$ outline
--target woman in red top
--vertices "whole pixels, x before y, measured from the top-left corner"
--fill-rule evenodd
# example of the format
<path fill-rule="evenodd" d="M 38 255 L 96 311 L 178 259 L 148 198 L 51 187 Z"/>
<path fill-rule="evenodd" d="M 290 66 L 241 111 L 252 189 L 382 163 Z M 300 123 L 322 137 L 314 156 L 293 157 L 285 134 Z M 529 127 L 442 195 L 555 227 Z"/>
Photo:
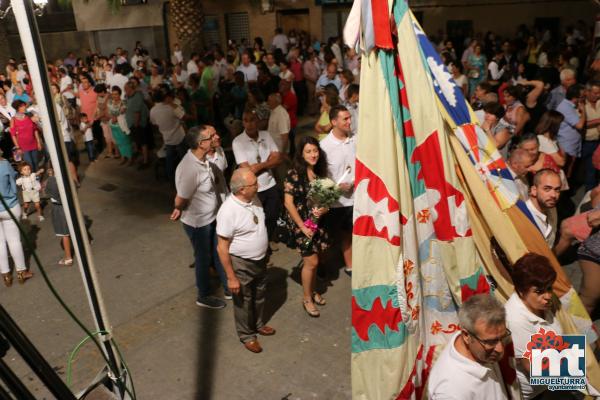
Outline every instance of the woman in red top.
<path fill-rule="evenodd" d="M 32 120 L 29 116 L 25 114 L 27 108 L 27 104 L 19 99 L 13 102 L 12 106 L 16 111 L 16 115 L 12 118 L 10 130 L 13 143 L 17 154 L 22 154 L 23 160 L 27 162 L 31 165 L 34 172 L 38 170 L 38 152 L 42 150 L 42 144 L 36 124 Z"/>

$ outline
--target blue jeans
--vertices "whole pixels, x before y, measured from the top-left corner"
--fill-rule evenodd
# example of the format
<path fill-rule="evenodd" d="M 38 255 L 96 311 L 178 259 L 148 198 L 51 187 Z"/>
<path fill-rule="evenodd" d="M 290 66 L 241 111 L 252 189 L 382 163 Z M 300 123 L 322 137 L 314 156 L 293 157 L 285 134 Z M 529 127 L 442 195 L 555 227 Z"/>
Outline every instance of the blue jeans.
<path fill-rule="evenodd" d="M 227 293 L 227 278 L 217 253 L 216 220 L 213 223 L 197 228 L 187 225 L 183 222 L 183 227 L 192 244 L 194 251 L 195 263 L 196 285 L 198 289 L 198 294 L 199 298 L 205 297 L 210 294 L 210 282 L 209 268 L 212 262 Z"/>
<path fill-rule="evenodd" d="M 96 158 L 95 153 L 95 149 L 93 140 L 85 142 L 85 144 L 88 156 L 90 162 L 95 161 Z"/>
<path fill-rule="evenodd" d="M 585 187 L 586 191 L 593 189 L 598 183 L 597 178 L 597 172 L 593 165 L 592 160 L 593 154 L 597 147 L 600 142 L 597 140 L 593 141 L 589 141 L 583 140 L 582 145 L 581 156 L 584 168 L 584 179 Z"/>
<path fill-rule="evenodd" d="M 166 151 L 165 162 L 166 176 L 170 182 L 174 182 L 175 178 L 175 172 L 178 165 L 187 150 L 186 142 L 183 142 L 177 145 L 165 145 L 165 153 Z"/>
<path fill-rule="evenodd" d="M 33 150 L 29 151 L 25 151 L 23 154 L 23 161 L 24 161 L 31 165 L 31 169 L 33 173 L 34 172 L 37 171 L 38 167 L 38 150 Z"/>

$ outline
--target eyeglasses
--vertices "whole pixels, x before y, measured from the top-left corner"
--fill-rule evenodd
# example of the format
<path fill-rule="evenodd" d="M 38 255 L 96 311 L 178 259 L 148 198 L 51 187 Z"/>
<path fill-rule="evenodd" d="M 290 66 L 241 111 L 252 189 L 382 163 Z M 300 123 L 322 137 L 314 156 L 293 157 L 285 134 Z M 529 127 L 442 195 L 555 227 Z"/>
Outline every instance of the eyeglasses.
<path fill-rule="evenodd" d="M 254 183 L 247 185 L 242 186 L 245 188 L 246 187 L 251 187 L 258 186 L 258 182 L 256 180 Z"/>
<path fill-rule="evenodd" d="M 506 333 L 501 337 L 493 339 L 489 339 L 483 340 L 478 337 L 478 336 L 471 332 L 467 331 L 469 335 L 473 336 L 485 349 L 493 349 L 500 341 L 504 344 L 506 344 L 511 335 L 511 331 L 508 329 L 506 329 Z"/>
<path fill-rule="evenodd" d="M 215 136 L 215 134 L 212 134 L 212 135 L 206 138 L 203 138 L 199 141 L 202 142 L 212 140 Z"/>

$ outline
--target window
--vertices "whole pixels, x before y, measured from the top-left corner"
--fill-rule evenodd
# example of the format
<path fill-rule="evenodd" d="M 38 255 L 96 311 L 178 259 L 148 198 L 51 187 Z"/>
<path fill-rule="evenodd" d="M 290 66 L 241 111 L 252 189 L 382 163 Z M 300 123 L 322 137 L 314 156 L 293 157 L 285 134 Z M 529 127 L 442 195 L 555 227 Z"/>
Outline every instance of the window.
<path fill-rule="evenodd" d="M 210 47 L 214 45 L 218 45 L 220 43 L 219 32 L 219 23 L 217 15 L 207 15 L 204 17 L 203 28 L 203 34 L 204 42 L 207 47 Z"/>
<path fill-rule="evenodd" d="M 234 41 L 238 44 L 242 43 L 243 39 L 244 41 L 249 42 L 250 33 L 249 32 L 249 18 L 247 12 L 242 12 L 238 13 L 229 13 L 225 15 L 227 39 Z"/>

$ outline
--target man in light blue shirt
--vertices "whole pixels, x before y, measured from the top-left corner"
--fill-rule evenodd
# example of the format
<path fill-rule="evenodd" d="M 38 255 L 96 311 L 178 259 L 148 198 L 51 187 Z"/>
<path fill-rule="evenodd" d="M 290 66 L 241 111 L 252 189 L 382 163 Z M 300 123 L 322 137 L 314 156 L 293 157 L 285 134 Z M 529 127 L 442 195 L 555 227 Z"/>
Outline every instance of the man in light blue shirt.
<path fill-rule="evenodd" d="M 560 126 L 557 139 L 560 148 L 567 154 L 572 157 L 580 157 L 582 138 L 580 131 L 585 125 L 585 113 L 583 110 L 583 99 L 584 87 L 578 84 L 569 87 L 566 92 L 565 99 L 560 102 L 556 110 L 564 116 L 564 119 Z"/>
<path fill-rule="evenodd" d="M 332 63 L 327 66 L 326 72 L 318 78 L 316 85 L 317 92 L 323 91 L 323 88 L 329 84 L 333 84 L 337 87 L 338 91 L 341 89 L 341 81 L 337 73 L 337 68 L 335 64 Z"/>
<path fill-rule="evenodd" d="M 561 84 L 553 89 L 549 94 L 546 106 L 548 110 L 556 110 L 558 106 L 565 98 L 566 92 L 568 88 L 576 83 L 576 75 L 575 71 L 569 68 L 565 68 L 560 72 L 560 76 Z"/>

